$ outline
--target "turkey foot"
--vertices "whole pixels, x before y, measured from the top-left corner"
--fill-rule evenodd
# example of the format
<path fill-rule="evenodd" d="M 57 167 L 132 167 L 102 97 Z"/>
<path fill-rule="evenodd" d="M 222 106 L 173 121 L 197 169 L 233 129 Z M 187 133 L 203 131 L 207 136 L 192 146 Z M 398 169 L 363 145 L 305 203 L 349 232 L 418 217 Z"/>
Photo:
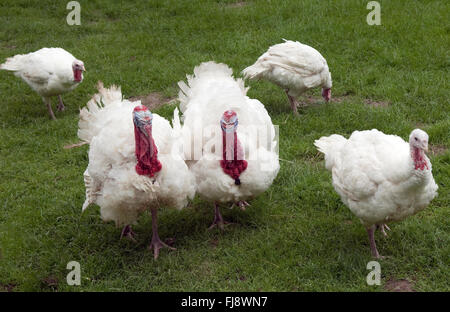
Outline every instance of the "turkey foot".
<path fill-rule="evenodd" d="M 58 111 L 64 111 L 65 109 L 64 103 L 63 103 L 61 95 L 58 96 L 59 100 L 59 103 L 57 107 Z"/>
<path fill-rule="evenodd" d="M 285 90 L 286 94 L 288 97 L 291 107 L 292 110 L 295 115 L 298 115 L 297 107 L 299 103 L 298 103 L 296 99 L 289 95 L 289 90 Z"/>
<path fill-rule="evenodd" d="M 385 224 L 380 224 L 382 225 L 377 225 L 377 228 L 379 228 L 382 234 L 386 237 L 388 236 L 388 235 L 385 230 L 385 229 L 389 231 L 392 230 Z"/>
<path fill-rule="evenodd" d="M 233 223 L 225 221 L 224 220 L 220 212 L 220 211 L 219 207 L 217 203 L 215 203 L 215 214 L 213 222 L 208 229 L 209 230 L 210 230 L 217 226 L 219 229 L 224 230 L 224 225 L 230 224 L 234 224 Z"/>
<path fill-rule="evenodd" d="M 135 233 L 133 232 L 131 226 L 129 225 L 126 225 L 123 229 L 120 238 L 121 240 L 124 236 L 125 237 L 132 241 L 136 243 L 135 237 Z"/>
<path fill-rule="evenodd" d="M 239 201 L 238 203 L 237 201 L 237 205 L 241 208 L 241 210 L 245 211 L 247 206 L 251 206 L 250 205 L 248 202 L 244 201 Z"/>
<path fill-rule="evenodd" d="M 152 236 L 152 240 L 149 246 L 150 251 L 152 248 L 154 251 L 154 257 L 155 261 L 158 258 L 159 254 L 159 250 L 164 247 L 165 247 L 171 250 L 176 250 L 176 248 L 170 246 L 161 241 L 160 237 L 159 237 L 157 225 L 157 208 L 153 208 L 151 209 L 152 221 L 152 229 L 153 233 Z"/>

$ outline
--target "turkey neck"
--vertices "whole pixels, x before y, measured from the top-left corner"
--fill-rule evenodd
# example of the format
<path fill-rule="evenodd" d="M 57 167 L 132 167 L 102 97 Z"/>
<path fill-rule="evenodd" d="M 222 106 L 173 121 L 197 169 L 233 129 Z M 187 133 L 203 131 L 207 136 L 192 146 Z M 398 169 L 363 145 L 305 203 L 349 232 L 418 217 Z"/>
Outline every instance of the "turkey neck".
<path fill-rule="evenodd" d="M 230 132 L 222 131 L 223 145 L 223 158 L 221 161 L 221 166 L 224 172 L 234 179 L 236 185 L 240 185 L 240 175 L 247 167 L 247 161 L 243 160 L 243 153 L 242 148 L 238 140 L 236 131 Z"/>
<path fill-rule="evenodd" d="M 425 154 L 423 150 L 416 147 L 411 147 L 411 156 L 414 163 L 414 166 L 415 170 L 425 170 L 426 167 L 427 171 L 429 168 L 426 159 Z"/>
<path fill-rule="evenodd" d="M 162 166 L 157 157 L 158 151 L 153 139 L 152 134 L 152 125 L 150 124 L 142 127 L 138 127 L 134 124 L 135 140 L 135 152 L 137 163 L 135 169 L 138 174 L 153 177 L 155 173 L 161 170 Z"/>

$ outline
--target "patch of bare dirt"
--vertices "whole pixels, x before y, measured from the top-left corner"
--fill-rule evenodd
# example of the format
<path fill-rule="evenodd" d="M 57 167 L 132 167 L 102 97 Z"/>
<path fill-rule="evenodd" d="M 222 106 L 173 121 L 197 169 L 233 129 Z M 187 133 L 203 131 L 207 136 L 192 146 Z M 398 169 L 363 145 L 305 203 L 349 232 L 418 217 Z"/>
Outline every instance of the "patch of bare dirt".
<path fill-rule="evenodd" d="M 247 3 L 243 1 L 238 1 L 240 2 L 230 3 L 232 4 L 227 4 L 227 7 L 230 8 L 239 8 L 243 7 L 247 5 Z"/>
<path fill-rule="evenodd" d="M 175 101 L 175 98 L 167 98 L 163 96 L 159 93 L 158 92 L 154 92 L 147 95 L 135 96 L 128 99 L 130 101 L 141 101 L 142 104 L 146 106 L 150 110 L 158 108 L 164 105 L 172 102 Z"/>
<path fill-rule="evenodd" d="M 413 287 L 415 287 L 413 283 L 405 279 L 395 280 L 397 279 L 391 279 L 386 282 L 385 289 L 390 292 L 416 292 Z"/>
<path fill-rule="evenodd" d="M 301 104 L 302 101 L 308 105 L 315 104 L 321 102 L 325 101 L 324 100 L 322 96 L 316 96 L 308 95 L 310 96 L 301 97 L 301 95 L 298 99 L 298 100 Z M 331 103 L 338 103 L 342 102 L 348 98 L 350 97 L 348 95 L 344 95 L 342 96 L 332 96 L 330 102 Z"/>
<path fill-rule="evenodd" d="M 386 107 L 390 105 L 390 102 L 388 101 L 375 101 L 370 99 L 366 99 L 364 100 L 365 104 L 375 107 Z"/>
<path fill-rule="evenodd" d="M 441 155 L 447 152 L 447 148 L 445 146 L 441 145 L 431 145 L 430 143 L 429 148 L 429 150 L 432 155 Z"/>

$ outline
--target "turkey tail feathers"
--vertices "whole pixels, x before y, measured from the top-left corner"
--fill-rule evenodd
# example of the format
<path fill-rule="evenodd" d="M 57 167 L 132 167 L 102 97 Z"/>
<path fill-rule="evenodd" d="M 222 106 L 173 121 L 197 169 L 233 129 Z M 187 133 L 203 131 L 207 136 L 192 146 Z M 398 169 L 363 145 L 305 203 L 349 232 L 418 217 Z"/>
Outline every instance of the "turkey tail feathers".
<path fill-rule="evenodd" d="M 101 81 L 99 81 L 97 86 L 99 93 L 95 94 L 87 104 L 87 106 L 80 110 L 80 117 L 78 125 L 79 126 L 78 133 L 78 137 L 83 141 L 89 143 L 95 135 L 97 135 L 101 128 L 98 126 L 99 114 L 104 108 L 113 103 L 120 102 L 122 101 L 122 95 L 120 86 L 112 86 L 106 89 Z"/>
<path fill-rule="evenodd" d="M 341 150 L 342 146 L 346 143 L 347 139 L 340 135 L 334 134 L 327 137 L 322 137 L 314 142 L 314 144 L 320 152 L 321 152 L 325 155 L 326 169 L 330 169 L 334 166 L 335 162 L 335 157 L 337 153 Z"/>

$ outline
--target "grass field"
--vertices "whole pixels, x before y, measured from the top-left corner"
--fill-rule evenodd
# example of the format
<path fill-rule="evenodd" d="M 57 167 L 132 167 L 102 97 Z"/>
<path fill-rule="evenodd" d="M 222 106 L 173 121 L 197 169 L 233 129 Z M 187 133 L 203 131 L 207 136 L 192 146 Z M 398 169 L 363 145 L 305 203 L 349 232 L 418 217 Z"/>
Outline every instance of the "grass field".
<path fill-rule="evenodd" d="M 63 47 L 85 62 L 87 71 L 84 82 L 73 92 L 64 96 L 66 112 L 56 113 L 57 121 L 50 121 L 41 98 L 23 82 L 7 72 L 0 72 L 0 290 L 29 291 L 384 291 L 401 279 L 416 291 L 450 291 L 450 184 L 449 21 L 450 3 L 446 1 L 381 1 L 381 26 L 370 26 L 366 24 L 367 1 L 324 1 L 320 0 L 248 1 L 237 4 L 233 1 L 125 1 L 121 4 L 105 0 L 93 1 L 81 0 L 81 26 L 66 25 L 66 1 L 5 0 L 0 3 L 0 62 L 12 55 L 34 51 L 44 47 Z M 237 75 L 271 45 L 281 42 L 281 38 L 301 41 L 318 49 L 327 60 L 333 77 L 333 102 L 326 104 L 319 102 L 301 110 L 298 119 L 292 115 L 284 91 L 267 82 L 250 82 L 249 95 L 264 103 L 275 124 L 279 125 L 281 169 L 272 187 L 265 193 L 251 202 L 252 206 L 246 211 L 223 209 L 225 219 L 238 223 L 222 232 L 206 230 L 213 218 L 213 206 L 197 198 L 184 211 L 160 210 L 159 229 L 162 238 L 175 237 L 176 252 L 162 251 L 157 262 L 147 248 L 151 235 L 151 217 L 145 213 L 135 227 L 138 244 L 119 239 L 120 230 L 111 223 L 102 223 L 96 205 L 81 214 L 84 193 L 83 174 L 88 162 L 87 146 L 66 150 L 63 145 L 77 142 L 78 113 L 94 93 L 97 80 L 120 85 L 126 98 L 157 92 L 169 99 L 177 95 L 177 82 L 201 62 L 212 60 L 229 64 Z M 379 252 L 388 257 L 381 261 L 382 286 L 366 285 L 367 262 L 371 260 L 366 231 L 333 190 L 331 176 L 313 145 L 314 139 L 334 133 L 348 135 L 355 130 L 374 128 L 406 138 L 416 126 L 429 133 L 434 176 L 439 188 L 439 195 L 425 211 L 391 226 L 390 236 L 385 239 L 378 232 L 376 236 Z M 82 286 L 68 286 L 66 264 L 73 260 L 81 262 Z M 175 103 L 156 109 L 158 114 L 171 118 Z M 320 89 L 305 95 L 319 97 Z"/>

